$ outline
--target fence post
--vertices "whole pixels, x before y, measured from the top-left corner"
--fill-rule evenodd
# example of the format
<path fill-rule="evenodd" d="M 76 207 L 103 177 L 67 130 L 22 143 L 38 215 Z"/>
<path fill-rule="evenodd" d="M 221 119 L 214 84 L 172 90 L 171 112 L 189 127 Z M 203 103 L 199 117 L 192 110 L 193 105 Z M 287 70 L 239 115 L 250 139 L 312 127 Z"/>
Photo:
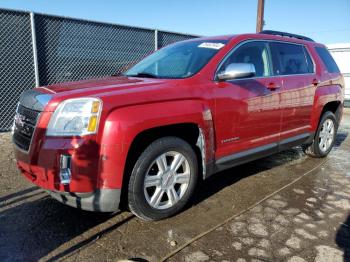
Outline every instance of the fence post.
<path fill-rule="evenodd" d="M 36 36 L 35 21 L 35 16 L 33 12 L 30 12 L 31 31 L 32 39 L 33 57 L 34 68 L 35 74 L 35 85 L 36 87 L 40 86 L 39 75 L 38 61 L 37 50 Z"/>
<path fill-rule="evenodd" d="M 158 49 L 158 31 L 156 28 L 154 31 L 154 46 L 156 52 Z"/>

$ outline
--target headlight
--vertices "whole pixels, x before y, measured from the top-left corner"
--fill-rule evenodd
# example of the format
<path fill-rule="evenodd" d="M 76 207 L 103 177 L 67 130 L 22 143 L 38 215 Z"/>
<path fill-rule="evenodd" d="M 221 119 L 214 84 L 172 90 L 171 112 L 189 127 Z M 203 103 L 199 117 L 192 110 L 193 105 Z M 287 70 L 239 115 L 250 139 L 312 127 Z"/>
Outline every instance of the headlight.
<path fill-rule="evenodd" d="M 61 102 L 55 111 L 50 120 L 47 130 L 47 136 L 72 136 L 76 135 L 81 136 L 96 133 L 98 129 L 98 125 L 101 111 L 102 107 L 102 101 L 96 98 L 79 98 L 75 99 L 69 99 Z"/>

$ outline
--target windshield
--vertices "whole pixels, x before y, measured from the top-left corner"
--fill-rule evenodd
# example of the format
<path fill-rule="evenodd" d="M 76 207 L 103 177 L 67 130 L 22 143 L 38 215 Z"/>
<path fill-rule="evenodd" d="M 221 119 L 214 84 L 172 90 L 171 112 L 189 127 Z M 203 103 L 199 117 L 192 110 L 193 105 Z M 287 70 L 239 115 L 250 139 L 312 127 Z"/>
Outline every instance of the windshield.
<path fill-rule="evenodd" d="M 208 63 L 211 58 L 228 42 L 224 40 L 202 40 L 198 41 L 180 42 L 161 49 L 147 57 L 134 66 L 123 75 L 127 76 L 161 78 L 184 78 L 189 77 L 195 74 Z"/>

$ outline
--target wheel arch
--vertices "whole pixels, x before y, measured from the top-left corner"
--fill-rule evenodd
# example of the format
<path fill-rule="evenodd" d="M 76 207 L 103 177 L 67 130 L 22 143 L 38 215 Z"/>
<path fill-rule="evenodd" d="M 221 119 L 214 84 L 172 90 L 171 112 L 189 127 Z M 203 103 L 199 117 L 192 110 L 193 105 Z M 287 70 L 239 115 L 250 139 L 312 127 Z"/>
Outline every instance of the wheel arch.
<path fill-rule="evenodd" d="M 168 125 L 156 127 L 144 130 L 137 135 L 132 142 L 129 148 L 125 163 L 123 178 L 122 193 L 122 204 L 128 203 L 126 199 L 127 195 L 128 182 L 134 165 L 141 154 L 150 144 L 160 138 L 167 137 L 176 137 L 182 139 L 188 143 L 196 154 L 199 174 L 201 174 L 200 178 L 205 178 L 205 169 L 206 169 L 203 130 L 197 123 L 189 122 L 184 123 L 179 123 Z"/>
<path fill-rule="evenodd" d="M 101 140 L 101 158 L 106 158 L 104 166 L 108 165 L 108 168 L 100 167 L 102 175 L 100 175 L 101 183 L 105 183 L 108 187 L 121 188 L 125 190 L 127 181 L 130 174 L 130 170 L 137 157 L 141 154 L 145 147 L 158 138 L 166 136 L 173 136 L 181 138 L 191 145 L 200 161 L 199 165 L 200 171 L 204 177 L 207 162 L 214 157 L 214 134 L 211 111 L 201 100 L 187 100 L 183 101 L 173 101 L 157 103 L 139 105 L 116 109 L 109 114 L 104 124 L 104 131 Z M 107 158 L 103 151 L 105 147 L 111 149 L 106 151 Z"/>
<path fill-rule="evenodd" d="M 323 114 L 328 111 L 332 112 L 335 115 L 338 122 L 338 124 L 341 117 L 342 112 L 341 101 L 330 101 L 324 105 L 320 115 L 321 118 Z"/>
<path fill-rule="evenodd" d="M 315 131 L 317 130 L 320 120 L 322 116 L 326 111 L 330 111 L 335 114 L 338 122 L 340 121 L 342 114 L 343 97 L 342 93 L 343 93 L 341 86 L 337 85 L 326 85 L 320 87 L 316 89 L 313 108 L 312 112 L 311 123 L 312 130 Z"/>

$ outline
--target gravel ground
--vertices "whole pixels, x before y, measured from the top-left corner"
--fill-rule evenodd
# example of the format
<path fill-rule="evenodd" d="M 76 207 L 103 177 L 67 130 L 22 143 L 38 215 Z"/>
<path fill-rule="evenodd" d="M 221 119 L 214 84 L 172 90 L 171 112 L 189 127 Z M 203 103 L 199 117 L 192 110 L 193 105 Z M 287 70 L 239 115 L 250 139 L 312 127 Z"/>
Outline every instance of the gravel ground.
<path fill-rule="evenodd" d="M 144 222 L 125 211 L 114 214 L 103 214 L 80 211 L 63 205 L 48 197 L 46 193 L 26 181 L 18 172 L 15 165 L 9 133 L 0 133 L 0 261 L 52 261 L 56 260 L 79 261 L 116 261 L 120 259 L 131 259 L 139 261 L 158 261 L 164 259 L 173 261 L 350 261 L 350 161 L 350 138 L 348 134 L 350 130 L 350 114 L 345 114 L 335 148 L 327 159 L 313 159 L 305 156 L 300 149 L 296 148 L 219 173 L 201 184 L 191 207 L 175 217 L 159 222 Z"/>

